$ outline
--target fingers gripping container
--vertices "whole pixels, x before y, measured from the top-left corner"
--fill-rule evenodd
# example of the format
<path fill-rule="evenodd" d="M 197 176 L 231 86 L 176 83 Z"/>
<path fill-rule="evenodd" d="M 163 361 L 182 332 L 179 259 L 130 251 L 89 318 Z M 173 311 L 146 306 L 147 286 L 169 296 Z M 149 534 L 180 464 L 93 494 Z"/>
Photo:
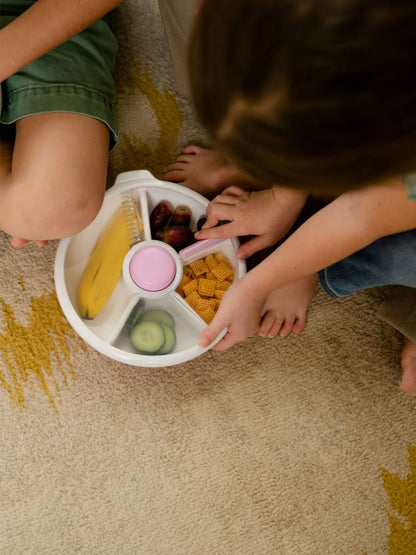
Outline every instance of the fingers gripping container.
<path fill-rule="evenodd" d="M 235 280 L 246 272 L 245 262 L 238 260 L 236 254 L 239 244 L 236 238 L 217 241 L 199 241 L 178 252 L 165 242 L 152 239 L 149 217 L 154 207 L 161 201 L 169 201 L 173 206 L 186 205 L 192 211 L 190 229 L 195 232 L 198 219 L 204 215 L 209 202 L 205 197 L 185 187 L 156 179 L 145 169 L 118 174 L 114 184 L 106 193 L 101 210 L 92 223 L 76 236 L 59 241 L 55 262 L 55 284 L 58 300 L 66 317 L 73 328 L 91 347 L 110 358 L 133 366 L 150 367 L 164 367 L 182 363 L 195 358 L 207 351 L 225 334 L 225 329 L 209 348 L 201 348 L 197 342 L 198 336 L 207 324 L 176 291 L 182 277 L 184 268 L 192 262 L 213 253 L 222 253 L 228 260 L 233 269 Z M 122 204 L 126 197 L 136 200 L 143 226 L 139 239 L 132 244 L 124 259 L 122 272 L 111 295 L 96 317 L 90 320 L 81 317 L 78 310 L 77 291 L 85 266 L 98 237 L 112 216 Z M 168 354 L 158 354 L 150 355 L 137 352 L 130 340 L 126 325 L 129 316 L 140 301 L 147 310 L 161 310 L 169 312 L 175 323 L 176 343 L 173 351 Z"/>

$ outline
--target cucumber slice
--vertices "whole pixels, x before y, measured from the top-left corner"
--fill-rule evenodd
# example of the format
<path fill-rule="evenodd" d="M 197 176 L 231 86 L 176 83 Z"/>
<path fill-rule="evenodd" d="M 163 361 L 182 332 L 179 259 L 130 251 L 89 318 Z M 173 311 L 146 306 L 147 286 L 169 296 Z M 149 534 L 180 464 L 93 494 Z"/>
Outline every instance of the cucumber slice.
<path fill-rule="evenodd" d="M 126 326 L 129 333 L 133 327 L 138 323 L 139 319 L 143 312 L 144 308 L 144 302 L 141 298 L 136 304 L 132 310 L 126 322 Z"/>
<path fill-rule="evenodd" d="M 164 310 L 160 309 L 151 309 L 144 312 L 141 316 L 140 321 L 153 321 L 166 324 L 174 328 L 175 326 L 175 322 L 173 318 L 170 313 Z"/>
<path fill-rule="evenodd" d="M 158 355 L 167 354 L 171 353 L 175 347 L 176 341 L 176 335 L 174 330 L 172 326 L 162 323 L 160 324 L 163 328 L 165 336 L 165 343 L 157 353 Z"/>
<path fill-rule="evenodd" d="M 130 334 L 130 339 L 132 344 L 137 351 L 143 354 L 155 354 L 164 346 L 165 340 L 165 335 L 163 327 L 160 323 L 153 321 L 141 321 L 133 327 Z"/>

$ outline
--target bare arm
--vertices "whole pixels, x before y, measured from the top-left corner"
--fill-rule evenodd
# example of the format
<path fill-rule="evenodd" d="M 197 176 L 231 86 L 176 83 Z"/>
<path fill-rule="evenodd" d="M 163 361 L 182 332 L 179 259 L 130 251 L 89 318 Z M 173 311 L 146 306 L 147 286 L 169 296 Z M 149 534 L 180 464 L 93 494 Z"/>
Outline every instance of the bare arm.
<path fill-rule="evenodd" d="M 273 290 L 288 283 L 312 274 L 346 257 L 381 237 L 410 229 L 416 228 L 416 202 L 408 201 L 406 187 L 398 178 L 378 185 L 343 194 L 314 215 L 301 226 L 278 248 L 267 258 L 229 288 L 213 321 L 202 333 L 199 340 L 202 346 L 211 343 L 226 326 L 230 332 L 218 344 L 216 348 L 225 349 L 251 335 L 257 331 L 266 297 Z"/>
<path fill-rule="evenodd" d="M 120 4 L 122 0 L 38 0 L 21 15 L 0 31 L 0 51 L 2 55 L 0 70 L 0 82 L 15 73 L 20 69 L 78 33 Z"/>
<path fill-rule="evenodd" d="M 411 229 L 416 227 L 416 202 L 408 200 L 406 187 L 399 178 L 379 185 L 349 192 L 340 196 L 309 219 L 296 231 L 266 260 L 247 275 L 247 281 L 256 283 L 256 287 L 269 292 L 279 286 L 314 273 L 348 256 L 381 237 Z"/>

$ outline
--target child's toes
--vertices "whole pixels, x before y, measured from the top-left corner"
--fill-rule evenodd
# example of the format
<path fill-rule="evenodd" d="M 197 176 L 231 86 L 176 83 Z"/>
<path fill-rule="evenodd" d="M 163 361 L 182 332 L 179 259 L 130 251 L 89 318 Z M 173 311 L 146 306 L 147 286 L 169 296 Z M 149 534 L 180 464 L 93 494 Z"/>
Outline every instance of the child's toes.
<path fill-rule="evenodd" d="M 413 369 L 405 369 L 403 372 L 401 383 L 401 387 L 402 391 L 409 393 L 416 393 L 416 368 L 411 368 Z"/>
<path fill-rule="evenodd" d="M 276 316 L 271 312 L 267 311 L 263 316 L 258 330 L 258 335 L 264 337 L 270 337 L 270 333 L 272 329 L 278 327 L 280 329 L 282 323 L 282 319 L 276 319 Z"/>
<path fill-rule="evenodd" d="M 304 315 L 302 316 L 298 316 L 295 320 L 294 324 L 293 325 L 292 332 L 296 334 L 301 332 L 305 328 L 306 320 L 306 316 Z"/>
<path fill-rule="evenodd" d="M 409 339 L 405 338 L 404 341 L 404 349 L 403 349 L 401 362 L 402 368 L 402 378 L 400 388 L 401 386 L 402 391 L 409 393 L 416 393 L 416 344 Z"/>
<path fill-rule="evenodd" d="M 282 337 L 286 337 L 292 332 L 295 321 L 295 316 L 290 316 L 286 318 L 281 328 L 279 334 Z"/>
<path fill-rule="evenodd" d="M 27 242 L 28 244 L 28 240 L 19 238 L 17 237 L 11 237 L 10 242 L 13 247 L 17 247 L 18 248 L 24 246 Z"/>
<path fill-rule="evenodd" d="M 268 332 L 270 328 L 273 323 L 272 315 L 268 312 L 266 312 L 263 316 L 258 329 L 257 334 L 262 337 L 266 337 Z"/>
<path fill-rule="evenodd" d="M 400 387 L 404 392 L 411 393 L 416 393 L 416 364 L 414 365 L 403 365 L 402 371 L 403 370 L 401 383 Z"/>
<path fill-rule="evenodd" d="M 267 337 L 271 338 L 275 338 L 279 333 L 284 321 L 280 320 L 275 320 L 272 326 L 269 330 L 267 334 Z"/>
<path fill-rule="evenodd" d="M 204 150 L 203 148 L 193 144 L 189 144 L 183 148 L 181 152 L 184 154 L 190 154 L 192 155 L 200 153 Z"/>

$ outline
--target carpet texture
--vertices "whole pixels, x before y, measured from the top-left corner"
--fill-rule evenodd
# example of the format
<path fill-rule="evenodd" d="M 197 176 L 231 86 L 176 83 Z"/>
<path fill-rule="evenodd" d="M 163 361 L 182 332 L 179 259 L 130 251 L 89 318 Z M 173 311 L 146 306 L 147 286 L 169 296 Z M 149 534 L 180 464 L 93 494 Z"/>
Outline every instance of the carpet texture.
<path fill-rule="evenodd" d="M 185 364 L 159 369 L 136 368 L 113 361 L 92 350 L 74 333 L 60 310 L 54 290 L 53 273 L 56 241 L 41 249 L 31 246 L 13 250 L 4 234 L 0 234 L 1 285 L 0 290 L 0 553 L 7 555 L 28 554 L 191 555 L 276 555 L 377 554 L 410 555 L 416 552 L 416 397 L 399 391 L 401 336 L 375 315 L 383 292 L 358 294 L 341 301 L 333 301 L 319 291 L 312 305 L 306 330 L 297 337 L 271 340 L 254 337 L 224 353 L 211 352 Z M 187 102 L 176 90 L 165 34 L 156 2 L 126 0 L 115 13 L 120 44 L 117 79 L 121 142 L 111 154 L 109 185 L 118 172 L 147 168 L 158 177 L 184 144 L 203 139 Z"/>

